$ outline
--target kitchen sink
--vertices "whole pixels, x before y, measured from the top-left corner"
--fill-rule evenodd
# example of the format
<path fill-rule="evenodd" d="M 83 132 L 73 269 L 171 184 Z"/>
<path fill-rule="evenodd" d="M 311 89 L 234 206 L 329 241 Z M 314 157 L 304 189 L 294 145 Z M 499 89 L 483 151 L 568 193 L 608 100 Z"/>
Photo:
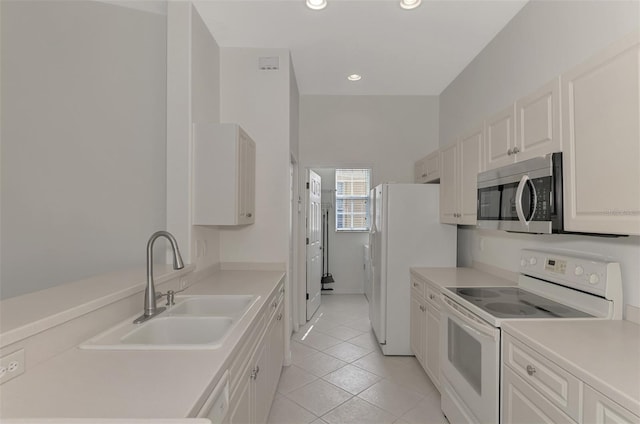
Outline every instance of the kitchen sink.
<path fill-rule="evenodd" d="M 233 320 L 227 317 L 186 317 L 169 316 L 165 317 L 158 317 L 132 331 L 121 338 L 121 343 L 127 345 L 159 345 L 163 346 L 206 345 L 211 348 L 219 347 L 220 343 L 232 326 Z"/>
<path fill-rule="evenodd" d="M 169 308 L 167 312 L 171 315 L 177 316 L 179 315 L 202 316 L 226 316 L 236 319 L 241 317 L 258 298 L 258 296 L 250 295 L 214 295 L 210 296 L 204 295 L 202 296 L 177 296 L 175 305 Z"/>
<path fill-rule="evenodd" d="M 175 304 L 160 314 L 141 324 L 134 324 L 132 318 L 102 333 L 80 345 L 80 349 L 101 350 L 207 350 L 219 348 L 235 325 L 260 297 L 252 295 L 204 295 L 200 296 L 177 296 Z"/>

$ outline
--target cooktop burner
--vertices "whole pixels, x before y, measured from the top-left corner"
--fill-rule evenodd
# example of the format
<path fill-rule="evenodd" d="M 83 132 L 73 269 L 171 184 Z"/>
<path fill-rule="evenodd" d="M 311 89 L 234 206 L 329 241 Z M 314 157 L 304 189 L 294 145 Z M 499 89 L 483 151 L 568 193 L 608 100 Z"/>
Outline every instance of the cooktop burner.
<path fill-rule="evenodd" d="M 592 315 L 537 295 L 517 287 L 487 287 L 479 288 L 464 287 L 447 289 L 492 315 L 499 318 L 576 318 L 593 317 Z"/>

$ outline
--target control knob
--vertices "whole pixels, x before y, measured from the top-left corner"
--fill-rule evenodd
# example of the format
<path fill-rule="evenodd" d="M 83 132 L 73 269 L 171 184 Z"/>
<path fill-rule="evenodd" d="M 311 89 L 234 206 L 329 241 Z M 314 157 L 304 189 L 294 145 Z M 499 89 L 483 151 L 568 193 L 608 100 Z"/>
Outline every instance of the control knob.
<path fill-rule="evenodd" d="M 594 273 L 590 275 L 589 279 L 589 283 L 593 285 L 598 284 L 600 280 L 597 274 Z"/>
<path fill-rule="evenodd" d="M 584 269 L 583 267 L 578 265 L 578 266 L 575 267 L 574 273 L 576 276 L 580 276 L 584 273 Z"/>
<path fill-rule="evenodd" d="M 527 264 L 527 262 L 525 258 L 521 258 L 520 265 L 521 267 L 525 267 Z"/>
<path fill-rule="evenodd" d="M 534 257 L 532 257 L 529 259 L 529 263 L 532 265 L 536 265 L 537 263 L 537 259 Z"/>

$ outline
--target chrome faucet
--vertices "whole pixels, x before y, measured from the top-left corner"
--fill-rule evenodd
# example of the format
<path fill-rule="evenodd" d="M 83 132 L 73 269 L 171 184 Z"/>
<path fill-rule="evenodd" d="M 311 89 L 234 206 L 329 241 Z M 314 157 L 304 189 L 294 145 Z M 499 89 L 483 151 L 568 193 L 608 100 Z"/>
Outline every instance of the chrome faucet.
<path fill-rule="evenodd" d="M 164 237 L 168 239 L 171 245 L 173 253 L 173 268 L 177 270 L 184 268 L 184 264 L 180 254 L 177 242 L 173 235 L 166 231 L 158 231 L 151 236 L 147 245 L 147 284 L 144 297 L 144 314 L 134 320 L 135 324 L 141 323 L 164 311 L 167 308 L 163 307 L 157 308 L 156 303 L 157 298 L 154 285 L 153 274 L 153 247 L 155 240 L 160 237 Z"/>

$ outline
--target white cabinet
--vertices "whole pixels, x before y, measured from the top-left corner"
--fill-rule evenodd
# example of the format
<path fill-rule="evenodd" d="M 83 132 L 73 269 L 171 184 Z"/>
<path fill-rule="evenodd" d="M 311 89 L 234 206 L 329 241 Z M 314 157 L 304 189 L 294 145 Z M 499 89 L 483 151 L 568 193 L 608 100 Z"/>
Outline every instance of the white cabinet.
<path fill-rule="evenodd" d="M 640 423 L 640 417 L 613 401 L 548 358 L 505 331 L 503 335 L 502 359 L 501 412 L 502 424 L 576 423 L 581 424 L 612 423 Z"/>
<path fill-rule="evenodd" d="M 411 282 L 410 331 L 410 343 L 412 351 L 427 374 L 438 389 L 440 388 L 440 345 L 439 341 L 440 325 L 439 299 L 438 290 L 435 286 L 412 277 Z"/>
<path fill-rule="evenodd" d="M 516 101 L 516 131 L 515 144 L 511 154 L 516 162 L 556 152 L 562 151 L 562 143 L 560 127 L 560 78 L 555 78 L 531 94 Z"/>
<path fill-rule="evenodd" d="M 513 148 L 515 145 L 515 107 L 512 105 L 496 114 L 487 120 L 485 124 L 486 128 L 485 157 L 485 161 L 484 166 L 487 170 L 513 163 Z"/>
<path fill-rule="evenodd" d="M 602 53 L 569 71 L 562 76 L 563 137 L 566 153 L 563 161 L 564 171 L 564 226 L 567 231 L 640 235 L 640 109 L 639 104 L 640 82 L 640 43 L 636 34 L 610 47 Z"/>
<path fill-rule="evenodd" d="M 444 223 L 468 225 L 475 225 L 477 221 L 477 175 L 482 169 L 482 161 L 483 127 L 470 132 L 459 140 L 441 150 L 440 207 L 440 221 Z"/>
<path fill-rule="evenodd" d="M 233 362 L 230 372 L 232 392 L 227 422 L 231 424 L 266 423 L 275 394 L 281 373 L 284 356 L 284 289 L 281 284 L 276 292 L 271 296 L 262 315 Z"/>
<path fill-rule="evenodd" d="M 437 182 L 440 178 L 440 164 L 439 151 L 435 151 L 414 163 L 414 183 L 428 183 Z"/>
<path fill-rule="evenodd" d="M 583 408 L 583 422 L 591 424 L 636 424 L 640 422 L 640 418 L 595 390 L 589 386 L 585 386 Z"/>
<path fill-rule="evenodd" d="M 554 152 L 562 151 L 560 124 L 560 78 L 555 78 L 531 94 L 520 99 L 485 122 L 486 132 L 484 169 L 491 169 Z"/>
<path fill-rule="evenodd" d="M 233 225 L 250 224 L 255 222 L 255 143 L 240 126 L 235 124 L 200 123 L 193 126 L 194 140 L 193 162 L 194 166 L 193 185 L 193 225 Z"/>

